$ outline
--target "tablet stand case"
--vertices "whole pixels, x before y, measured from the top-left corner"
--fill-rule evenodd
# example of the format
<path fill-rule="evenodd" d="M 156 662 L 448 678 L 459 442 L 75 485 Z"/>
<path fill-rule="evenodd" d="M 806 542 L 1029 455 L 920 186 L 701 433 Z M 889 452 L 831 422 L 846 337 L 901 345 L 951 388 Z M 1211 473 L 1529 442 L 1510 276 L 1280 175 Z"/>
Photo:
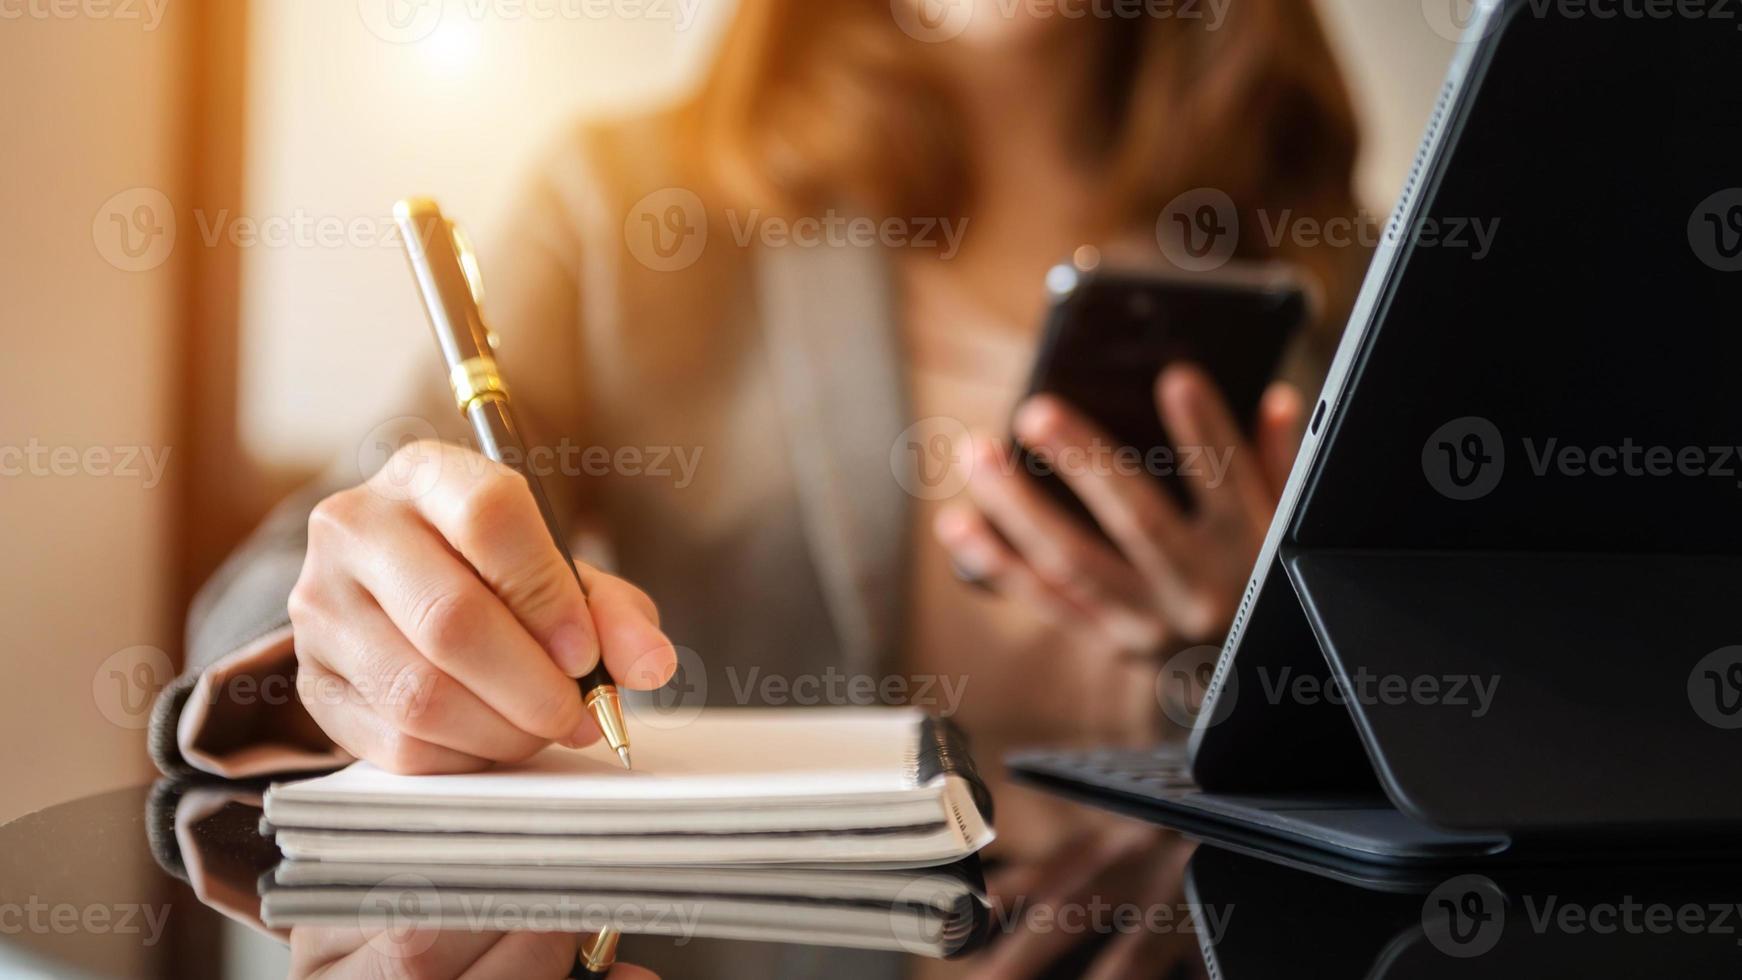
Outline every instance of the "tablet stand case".
<path fill-rule="evenodd" d="M 1230 635 L 1238 715 L 1194 732 L 1193 773 L 1206 791 L 1378 786 L 1404 814 L 1441 829 L 1505 834 L 1519 845 L 1580 835 L 1622 839 L 1673 830 L 1691 841 L 1742 833 L 1742 702 L 1742 687 L 1727 691 L 1742 660 L 1718 652 L 1742 642 L 1741 408 L 1734 393 L 1742 354 L 1742 272 L 1718 272 L 1700 237 L 1699 202 L 1742 182 L 1742 88 L 1728 83 L 1742 54 L 1735 25 L 1684 18 L 1603 21 L 1544 13 L 1521 2 L 1503 4 L 1467 65 L 1459 99 L 1443 99 L 1397 221 L 1408 227 L 1452 228 L 1459 215 L 1490 215 L 1496 227 L 1487 254 L 1404 238 L 1366 306 L 1349 369 L 1326 388 L 1322 433 L 1269 568 Z M 1467 436 L 1441 436 L 1460 417 L 1486 424 L 1493 482 L 1470 492 L 1434 479 L 1478 472 L 1428 472 L 1437 452 L 1466 454 Z M 1342 706 L 1262 696 L 1283 670 L 1334 678 L 1340 691 L 1369 691 Z M 1373 678 L 1463 680 L 1466 689 L 1429 698 L 1373 697 Z M 1476 681 L 1495 686 L 1485 713 L 1471 703 Z M 1645 470 L 1648 450 L 1678 462 Z"/>
<path fill-rule="evenodd" d="M 1418 160 L 1318 409 L 1267 559 L 1242 602 L 1191 743 L 1194 787 L 1163 790 L 1086 758 L 1027 757 L 1016 764 L 1044 780 L 1082 783 L 1124 797 L 1237 822 L 1264 836 L 1310 796 L 1379 803 L 1473 854 L 1576 854 L 1581 847 L 1734 849 L 1742 838 L 1742 661 L 1722 653 L 1742 641 L 1742 462 L 1733 448 L 1742 444 L 1742 271 L 1722 271 L 1699 222 L 1702 202 L 1731 187 L 1742 216 L 1742 87 L 1732 83 L 1742 41 L 1733 24 L 1684 18 L 1595 20 L 1548 13 L 1510 2 L 1455 65 Z M 1501 476 L 1488 492 L 1461 497 L 1425 476 L 1439 428 L 1474 417 L 1497 433 Z M 1279 683 L 1358 690 L 1364 678 L 1434 678 L 1498 684 L 1481 717 L 1470 703 L 1276 697 Z M 1625 444 L 1697 452 L 1703 472 L 1609 477 L 1555 463 L 1545 453 Z M 1489 216 L 1498 226 L 1486 253 L 1428 243 L 1399 229 L 1450 228 L 1459 216 Z M 1344 850 L 1349 823 L 1327 810 L 1294 842 Z M 1382 832 L 1365 836 L 1383 860 L 1426 860 L 1416 841 L 1384 848 Z"/>

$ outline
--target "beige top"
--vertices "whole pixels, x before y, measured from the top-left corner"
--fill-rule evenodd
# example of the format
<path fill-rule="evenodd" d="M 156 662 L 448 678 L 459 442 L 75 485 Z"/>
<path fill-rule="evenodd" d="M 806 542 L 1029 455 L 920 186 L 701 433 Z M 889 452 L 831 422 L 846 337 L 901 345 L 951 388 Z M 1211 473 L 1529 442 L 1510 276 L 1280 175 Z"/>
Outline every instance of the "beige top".
<path fill-rule="evenodd" d="M 944 504 L 967 495 L 935 465 L 926 480 L 926 464 L 939 464 L 936 437 L 958 428 L 1001 437 L 1007 434 L 1012 411 L 1025 390 L 1040 330 L 1041 294 L 1037 283 L 1034 318 L 1015 324 L 983 310 L 923 266 L 911 263 L 904 271 L 899 315 L 911 421 L 919 427 L 920 438 L 901 449 L 926 454 L 919 466 L 921 492 L 911 509 L 912 550 L 904 672 L 919 679 L 938 675 L 961 687 L 962 703 L 956 718 L 973 735 L 975 756 L 988 778 L 1000 783 L 998 759 L 1018 745 L 1143 743 L 1154 740 L 1161 715 L 1155 693 L 1155 665 L 1119 658 L 1078 635 L 1056 629 L 1014 601 L 958 582 L 948 554 L 932 533 L 932 520 Z M 1087 812 L 1029 792 L 998 794 L 999 806 L 1018 819 L 999 821 L 1008 831 L 1000 844 L 1007 850 L 1039 851 L 1041 827 L 1084 821 Z M 1039 810 L 1049 811 L 1050 819 L 1036 820 Z"/>

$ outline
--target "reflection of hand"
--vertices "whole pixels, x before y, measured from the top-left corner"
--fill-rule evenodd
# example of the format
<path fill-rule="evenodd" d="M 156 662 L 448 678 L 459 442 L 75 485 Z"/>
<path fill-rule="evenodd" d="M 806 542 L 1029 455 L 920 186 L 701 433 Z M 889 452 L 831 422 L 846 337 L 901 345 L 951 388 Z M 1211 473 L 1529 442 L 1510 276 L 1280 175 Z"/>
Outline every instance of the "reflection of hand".
<path fill-rule="evenodd" d="M 970 963 L 975 979 L 1037 977 L 1081 944 L 1099 944 L 1083 975 L 1094 978 L 1166 977 L 1195 953 L 1197 924 L 1188 919 L 1182 875 L 1193 846 L 1175 836 L 1151 827 L 1119 826 L 1115 832 L 1069 839 L 1042 860 L 1005 867 L 988 879 L 988 889 L 995 906 L 995 922 L 1006 931 Z"/>
<path fill-rule="evenodd" d="M 310 517 L 305 563 L 289 602 L 303 703 L 328 736 L 351 754 L 398 773 L 464 772 L 529 756 L 554 740 L 577 746 L 600 736 L 574 682 L 603 659 L 615 679 L 631 688 L 657 688 L 676 670 L 675 653 L 648 595 L 622 580 L 583 565 L 576 566 L 590 593 L 584 596 L 519 473 L 467 449 L 427 441 L 403 447 L 368 483 L 323 499 Z"/>
<path fill-rule="evenodd" d="M 1187 515 L 1149 473 L 1121 467 L 1069 465 L 1069 460 L 1095 459 L 1118 443 L 1066 403 L 1046 395 L 1032 399 L 1017 415 L 1016 434 L 1033 453 L 1050 462 L 1113 540 L 1112 546 L 1083 527 L 1024 473 L 1006 466 L 1009 449 L 990 439 L 976 446 L 969 490 L 973 502 L 952 504 L 939 513 L 934 530 L 959 567 L 976 580 L 1035 609 L 1058 626 L 1094 634 L 1122 653 L 1152 656 L 1172 647 L 1215 641 L 1227 629 L 1268 528 L 1298 444 L 1303 402 L 1291 386 L 1275 384 L 1262 400 L 1255 440 L 1247 442 L 1211 380 L 1196 368 L 1181 365 L 1163 373 L 1155 386 L 1158 410 L 1177 447 L 1196 447 L 1196 464 L 1188 467 L 1181 449 L 1179 474 L 1196 500 L 1196 512 Z"/>
<path fill-rule="evenodd" d="M 507 977 L 516 980 L 558 980 L 572 975 L 582 937 L 563 933 L 442 931 L 438 932 L 399 932 L 351 927 L 297 927 L 291 931 L 291 977 L 327 980 L 377 980 L 394 977 L 415 977 L 436 980 Z M 618 963 L 607 975 L 612 980 L 658 980 L 657 976 L 644 968 Z"/>

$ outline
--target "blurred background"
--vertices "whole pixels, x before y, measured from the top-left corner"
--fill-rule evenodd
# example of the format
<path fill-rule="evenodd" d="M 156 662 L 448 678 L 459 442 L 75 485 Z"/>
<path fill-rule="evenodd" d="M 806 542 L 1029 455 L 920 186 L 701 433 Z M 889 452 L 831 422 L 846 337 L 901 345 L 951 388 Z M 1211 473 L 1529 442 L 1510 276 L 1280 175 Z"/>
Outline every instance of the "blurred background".
<path fill-rule="evenodd" d="M 657 102 L 693 83 L 733 6 L 725 0 L 0 0 L 0 298 L 5 351 L 0 394 L 0 822 L 56 802 L 150 778 L 143 737 L 151 698 L 179 664 L 183 612 L 191 593 L 277 496 L 333 458 L 359 418 L 380 418 L 394 374 L 431 370 L 427 330 L 388 219 L 393 200 L 413 193 L 436 195 L 460 219 L 486 226 L 539 145 L 570 118 Z M 1453 48 L 1437 0 L 1322 0 L 1368 135 L 1359 188 L 1376 216 L 1391 210 Z"/>

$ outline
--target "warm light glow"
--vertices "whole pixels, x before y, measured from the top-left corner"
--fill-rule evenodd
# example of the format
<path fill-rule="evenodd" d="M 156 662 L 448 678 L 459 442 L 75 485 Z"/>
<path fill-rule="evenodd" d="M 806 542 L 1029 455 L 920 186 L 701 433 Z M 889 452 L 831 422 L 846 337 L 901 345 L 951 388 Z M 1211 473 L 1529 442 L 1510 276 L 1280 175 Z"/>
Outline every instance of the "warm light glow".
<path fill-rule="evenodd" d="M 457 73 L 468 69 L 476 60 L 481 46 L 480 25 L 476 20 L 468 17 L 450 16 L 423 42 L 423 46 L 433 66 L 445 73 Z"/>

